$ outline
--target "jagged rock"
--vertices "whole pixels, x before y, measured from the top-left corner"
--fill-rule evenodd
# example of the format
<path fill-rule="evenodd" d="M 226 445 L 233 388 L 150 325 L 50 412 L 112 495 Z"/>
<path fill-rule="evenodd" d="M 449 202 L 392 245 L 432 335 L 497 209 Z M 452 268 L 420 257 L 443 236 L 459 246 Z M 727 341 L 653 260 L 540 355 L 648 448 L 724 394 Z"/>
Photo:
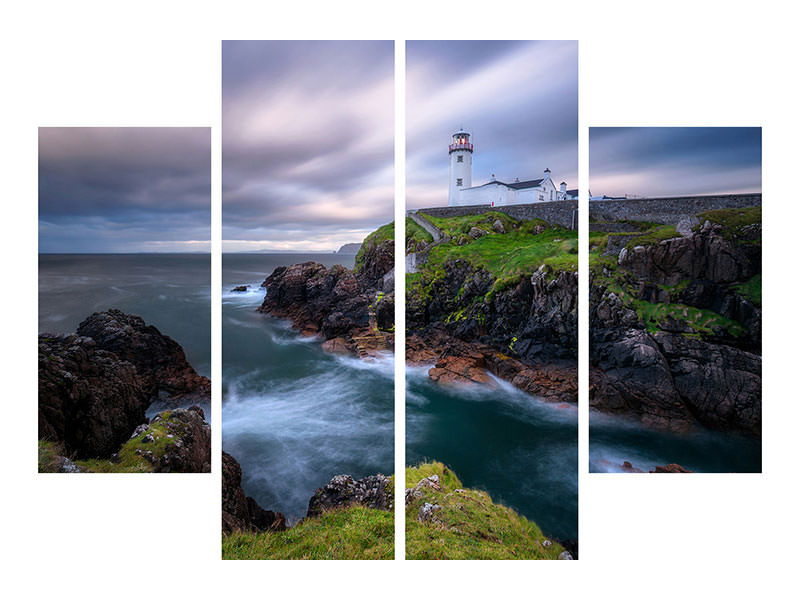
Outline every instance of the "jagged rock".
<path fill-rule="evenodd" d="M 392 510 L 393 500 L 390 490 L 390 478 L 381 474 L 376 474 L 357 480 L 348 475 L 336 475 L 325 486 L 317 489 L 309 502 L 307 513 L 308 517 L 318 516 L 328 510 L 345 507 L 355 504 L 359 504 L 370 508 L 382 510 Z"/>
<path fill-rule="evenodd" d="M 180 408 L 162 412 L 151 421 L 150 430 L 155 426 L 163 427 L 166 435 L 170 440 L 158 457 L 153 456 L 154 472 L 180 472 L 191 473 L 210 472 L 211 452 L 211 437 L 210 426 L 205 420 L 204 410 L 197 406 L 193 406 L 188 409 Z M 153 433 L 148 433 L 142 442 L 149 438 L 151 443 L 156 441 Z"/>
<path fill-rule="evenodd" d="M 418 513 L 418 521 L 425 523 L 426 522 L 437 522 L 438 520 L 436 516 L 436 513 L 441 510 L 441 506 L 437 504 L 433 504 L 426 502 L 420 506 Z"/>
<path fill-rule="evenodd" d="M 505 229 L 501 220 L 499 219 L 498 219 L 494 221 L 493 226 L 492 225 L 493 229 L 496 233 L 502 234 L 506 233 Z"/>
<path fill-rule="evenodd" d="M 736 245 L 717 234 L 713 227 L 689 237 L 668 239 L 653 245 L 636 247 L 630 252 L 620 253 L 619 266 L 637 276 L 656 284 L 675 285 L 684 279 L 699 280 L 707 280 L 716 283 L 728 283 L 747 280 L 758 272 L 761 259 L 759 245 L 746 248 Z"/>
<path fill-rule="evenodd" d="M 210 381 L 205 377 L 198 375 L 186 359 L 185 354 L 181 346 L 171 338 L 161 333 L 156 327 L 146 324 L 141 317 L 111 309 L 105 312 L 94 313 L 80 324 L 77 331 L 78 335 L 90 337 L 94 340 L 98 348 L 112 353 L 135 366 L 145 389 L 153 398 L 165 395 L 184 404 L 191 402 L 210 402 Z"/>
<path fill-rule="evenodd" d="M 244 292 L 248 291 L 249 287 L 248 285 L 240 285 L 235 287 L 230 291 L 233 292 Z"/>
<path fill-rule="evenodd" d="M 156 398 L 185 402 L 196 399 L 206 402 L 210 401 L 210 383 L 207 378 L 198 375 L 187 361 L 180 345 L 151 326 L 146 325 L 140 317 L 112 309 L 106 312 L 94 313 L 79 326 L 77 335 L 55 336 L 45 334 L 39 335 L 39 439 L 62 442 L 66 452 L 79 458 L 108 457 L 147 422 L 145 411 Z"/>
<path fill-rule="evenodd" d="M 656 466 L 654 470 L 649 472 L 654 473 L 692 473 L 692 471 L 685 468 L 677 464 L 672 463 L 665 466 Z"/>
<path fill-rule="evenodd" d="M 240 465 L 233 456 L 223 451 L 222 456 L 222 527 L 223 533 L 228 534 L 236 530 L 249 531 L 281 531 L 286 529 L 286 519 L 282 514 L 262 509 L 255 500 L 246 496 L 241 487 L 242 474 Z"/>
<path fill-rule="evenodd" d="M 472 239 L 477 239 L 486 235 L 490 233 L 485 230 L 477 227 L 471 227 L 468 234 Z"/>
<path fill-rule="evenodd" d="M 349 354 L 350 350 L 347 345 L 347 341 L 342 337 L 336 337 L 326 341 L 322 344 L 322 348 L 324 351 L 336 354 Z"/>
<path fill-rule="evenodd" d="M 309 262 L 276 268 L 261 286 L 268 288 L 266 296 L 259 310 L 277 317 L 290 319 L 294 327 L 308 334 L 320 334 L 327 340 L 340 338 L 344 341 L 329 344 L 326 349 L 347 350 L 360 355 L 362 345 L 356 339 L 370 337 L 369 344 L 377 352 L 393 347 L 394 292 L 381 291 L 390 286 L 384 278 L 393 268 L 393 245 L 390 240 L 366 250 L 363 266 L 358 275 L 337 264 L 329 269 L 318 263 Z"/>
<path fill-rule="evenodd" d="M 573 560 L 571 553 L 565 550 L 566 551 L 561 552 L 558 557 L 559 560 Z"/>
<path fill-rule="evenodd" d="M 82 458 L 107 456 L 116 451 L 138 425 L 146 421 L 145 411 L 150 402 L 150 398 L 135 367 L 112 353 L 99 349 L 91 338 L 74 335 L 55 336 L 39 335 L 38 403 L 39 439 L 62 442 L 67 454 Z"/>
<path fill-rule="evenodd" d="M 358 273 L 358 277 L 363 288 L 367 288 L 384 289 L 384 276 L 394 269 L 394 240 L 386 240 L 377 245 L 371 244 L 365 249 L 364 256 L 363 266 Z"/>
<path fill-rule="evenodd" d="M 439 360 L 434 367 L 429 370 L 429 376 L 432 380 L 442 384 L 468 384 L 473 383 L 493 385 L 495 382 L 488 374 L 484 367 L 485 363 L 481 354 L 476 356 L 451 356 L 445 357 Z"/>
<path fill-rule="evenodd" d="M 422 498 L 425 494 L 426 490 L 441 491 L 441 486 L 438 475 L 435 474 L 422 479 L 413 487 L 405 490 L 405 504 L 408 505 L 418 499 Z"/>

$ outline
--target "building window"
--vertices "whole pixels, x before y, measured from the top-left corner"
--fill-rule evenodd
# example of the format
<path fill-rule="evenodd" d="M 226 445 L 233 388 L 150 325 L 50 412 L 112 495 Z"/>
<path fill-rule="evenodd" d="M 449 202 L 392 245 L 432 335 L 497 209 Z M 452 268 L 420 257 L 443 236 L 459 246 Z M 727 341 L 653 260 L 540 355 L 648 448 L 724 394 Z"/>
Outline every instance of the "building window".
<path fill-rule="evenodd" d="M 457 155 L 457 162 L 462 163 L 463 163 L 463 155 Z"/>
<path fill-rule="evenodd" d="M 544 201 L 544 196 L 543 194 L 539 194 L 539 201 Z"/>
<path fill-rule="evenodd" d="M 456 183 L 457 186 L 462 186 L 463 184 L 463 179 L 461 178 L 457 178 Z"/>
<path fill-rule="evenodd" d="M 550 201 L 554 200 L 553 199 L 553 192 L 551 189 L 550 194 Z"/>

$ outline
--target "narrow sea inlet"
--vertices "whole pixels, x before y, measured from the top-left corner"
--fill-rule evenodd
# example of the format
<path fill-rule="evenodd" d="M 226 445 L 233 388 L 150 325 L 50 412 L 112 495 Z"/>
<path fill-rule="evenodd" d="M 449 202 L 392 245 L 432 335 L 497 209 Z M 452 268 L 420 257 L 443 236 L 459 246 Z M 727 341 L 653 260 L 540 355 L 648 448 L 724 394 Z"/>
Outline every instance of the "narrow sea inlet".
<path fill-rule="evenodd" d="M 740 473 L 761 472 L 761 440 L 738 434 L 704 430 L 688 433 L 677 433 L 644 427 L 630 420 L 592 410 L 590 417 L 590 472 L 625 472 L 622 466 L 626 460 L 635 468 L 647 473 L 656 467 L 674 463 L 694 472 L 713 473 L 735 472 Z"/>
<path fill-rule="evenodd" d="M 498 379 L 496 387 L 478 386 L 467 388 L 446 387 L 432 382 L 427 375 L 428 367 L 409 367 L 407 371 L 406 420 L 407 425 L 406 462 L 411 465 L 427 460 L 442 461 L 456 472 L 466 487 L 486 490 L 495 502 L 512 508 L 537 524 L 545 534 L 563 540 L 578 539 L 577 406 L 570 404 L 558 404 L 543 402 Z"/>
<path fill-rule="evenodd" d="M 339 264 L 352 269 L 355 256 L 330 254 L 225 254 L 223 260 L 223 448 L 238 460 L 242 467 L 244 492 L 265 508 L 283 513 L 291 523 L 305 516 L 309 500 L 316 489 L 326 484 L 335 475 L 348 474 L 357 479 L 377 473 L 393 475 L 394 423 L 394 383 L 392 355 L 370 361 L 330 354 L 321 349 L 321 339 L 300 336 L 287 321 L 256 312 L 266 294 L 260 283 L 277 267 L 314 260 L 327 266 Z M 245 292 L 232 292 L 233 287 L 248 285 Z"/>

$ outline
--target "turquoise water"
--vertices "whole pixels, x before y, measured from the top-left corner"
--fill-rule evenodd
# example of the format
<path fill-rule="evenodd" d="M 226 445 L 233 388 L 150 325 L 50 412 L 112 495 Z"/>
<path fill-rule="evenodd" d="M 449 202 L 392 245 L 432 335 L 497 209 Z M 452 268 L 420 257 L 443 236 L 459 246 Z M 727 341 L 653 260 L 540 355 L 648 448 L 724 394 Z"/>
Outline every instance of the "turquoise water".
<path fill-rule="evenodd" d="M 316 489 L 338 474 L 349 474 L 357 478 L 377 473 L 393 474 L 394 424 L 394 380 L 392 355 L 373 362 L 324 353 L 319 339 L 300 337 L 286 321 L 256 312 L 266 292 L 259 284 L 278 266 L 313 260 L 329 266 L 340 263 L 352 269 L 354 256 L 277 254 L 225 254 L 223 258 L 222 326 L 223 330 L 223 448 L 240 462 L 243 472 L 243 489 L 266 509 L 280 511 L 293 522 L 305 515 L 309 499 Z M 243 293 L 230 293 L 233 286 L 250 284 L 250 291 Z"/>
<path fill-rule="evenodd" d="M 761 440 L 738 435 L 709 431 L 701 431 L 683 434 L 644 428 L 637 423 L 595 411 L 590 413 L 590 472 L 622 472 L 621 466 L 625 460 L 647 473 L 656 466 L 676 463 L 692 471 L 709 473 L 722 472 L 761 472 Z"/>
<path fill-rule="evenodd" d="M 428 367 L 409 367 L 407 371 L 406 440 L 407 463 L 412 465 L 427 460 L 439 460 L 453 469 L 467 487 L 483 489 L 491 495 L 494 501 L 510 507 L 537 523 L 546 534 L 564 540 L 578 540 L 577 413 L 576 405 L 546 403 L 522 392 L 507 383 L 498 380 L 496 387 L 453 388 L 435 384 L 427 376 Z"/>

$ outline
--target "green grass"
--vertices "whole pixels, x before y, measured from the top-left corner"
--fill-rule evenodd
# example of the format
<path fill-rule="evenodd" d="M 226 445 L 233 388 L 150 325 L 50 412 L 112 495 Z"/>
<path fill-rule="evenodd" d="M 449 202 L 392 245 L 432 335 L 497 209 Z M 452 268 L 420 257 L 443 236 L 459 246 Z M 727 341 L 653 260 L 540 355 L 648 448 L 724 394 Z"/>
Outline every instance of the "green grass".
<path fill-rule="evenodd" d="M 421 242 L 428 244 L 433 242 L 433 236 L 423 228 L 410 218 L 406 217 L 406 245 L 408 246 L 409 241 L 413 241 L 415 244 Z"/>
<path fill-rule="evenodd" d="M 435 462 L 406 468 L 406 487 L 411 488 L 423 478 L 435 474 L 439 476 L 442 491 L 425 490 L 424 495 L 406 506 L 406 559 L 483 559 L 487 560 L 506 559 L 556 559 L 564 549 L 554 541 L 549 547 L 545 546 L 546 538 L 536 524 L 528 520 L 511 509 L 495 503 L 487 493 L 479 490 L 465 489 L 456 475 L 441 463 Z M 418 520 L 419 508 L 425 502 L 438 505 L 433 520 L 424 522 Z"/>
<path fill-rule="evenodd" d="M 60 458 L 64 455 L 63 448 L 58 443 L 42 440 L 38 440 L 38 472 L 43 473 L 50 473 L 57 472 L 61 464 Z"/>
<path fill-rule="evenodd" d="M 517 227 L 520 222 L 499 211 L 490 211 L 476 215 L 468 215 L 452 217 L 435 217 L 422 212 L 422 215 L 447 235 L 453 238 L 468 234 L 472 227 L 477 227 L 485 230 L 489 232 L 493 232 L 493 223 L 499 219 L 503 224 L 505 231 L 508 232 Z"/>
<path fill-rule="evenodd" d="M 628 242 L 626 249 L 630 250 L 637 246 L 642 246 L 655 245 L 664 240 L 680 237 L 676 231 L 675 226 L 667 225 L 662 225 L 648 232 L 641 236 L 635 238 Z"/>
<path fill-rule="evenodd" d="M 166 427 L 170 417 L 170 411 L 164 411 L 158 415 L 162 419 L 152 422 L 144 432 L 134 438 L 130 439 L 123 444 L 118 453 L 119 458 L 118 462 L 112 462 L 108 459 L 99 458 L 91 459 L 75 459 L 75 463 L 87 472 L 117 473 L 126 472 L 153 472 L 153 464 L 135 451 L 139 450 L 151 452 L 156 459 L 164 455 L 175 443 L 180 435 L 179 431 L 171 431 Z M 147 443 L 142 442 L 147 435 L 151 435 L 155 441 Z M 166 437 L 171 434 L 175 437 Z M 172 423 L 177 424 L 174 420 Z"/>
<path fill-rule="evenodd" d="M 724 333 L 736 337 L 743 336 L 747 332 L 740 324 L 715 312 L 675 303 L 670 304 L 660 303 L 653 303 L 641 300 L 633 300 L 632 304 L 637 313 L 638 317 L 642 320 L 649 331 L 654 332 L 660 329 L 659 324 L 667 318 L 671 318 L 686 324 L 692 328 L 694 334 L 698 334 L 702 336 L 717 335 Z"/>
<path fill-rule="evenodd" d="M 599 252 L 604 251 L 608 244 L 609 234 L 604 232 L 589 232 L 589 251 L 595 250 Z"/>
<path fill-rule="evenodd" d="M 735 236 L 736 232 L 742 228 L 753 224 L 760 223 L 762 219 L 761 210 L 761 206 L 754 207 L 713 210 L 697 214 L 700 224 L 694 227 L 697 231 L 706 220 L 722 226 L 724 236 Z"/>
<path fill-rule="evenodd" d="M 380 245 L 383 241 L 394 240 L 394 232 L 395 234 L 394 221 L 378 228 L 377 230 L 369 234 L 364 240 L 356 256 L 354 269 L 357 273 L 363 267 L 367 249 Z"/>
<path fill-rule="evenodd" d="M 760 274 L 754 276 L 745 282 L 732 286 L 733 289 L 756 305 L 761 306 L 762 290 L 762 275 Z"/>
<path fill-rule="evenodd" d="M 443 244 L 436 247 L 429 254 L 427 267 L 442 264 L 448 260 L 457 259 L 467 260 L 473 265 L 483 267 L 500 281 L 511 282 L 518 282 L 521 276 L 529 276 L 543 264 L 559 269 L 577 271 L 577 260 L 578 236 L 576 231 L 556 227 L 548 229 L 537 235 L 516 231 L 505 234 L 488 234 L 466 245 Z M 501 288 L 505 286 L 495 286 Z"/>
<path fill-rule="evenodd" d="M 227 560 L 236 559 L 377 559 L 391 560 L 394 555 L 394 537 L 393 512 L 366 508 L 358 504 L 350 507 L 328 511 L 319 517 L 306 519 L 286 531 L 257 533 L 235 532 L 222 538 L 222 557 Z"/>

